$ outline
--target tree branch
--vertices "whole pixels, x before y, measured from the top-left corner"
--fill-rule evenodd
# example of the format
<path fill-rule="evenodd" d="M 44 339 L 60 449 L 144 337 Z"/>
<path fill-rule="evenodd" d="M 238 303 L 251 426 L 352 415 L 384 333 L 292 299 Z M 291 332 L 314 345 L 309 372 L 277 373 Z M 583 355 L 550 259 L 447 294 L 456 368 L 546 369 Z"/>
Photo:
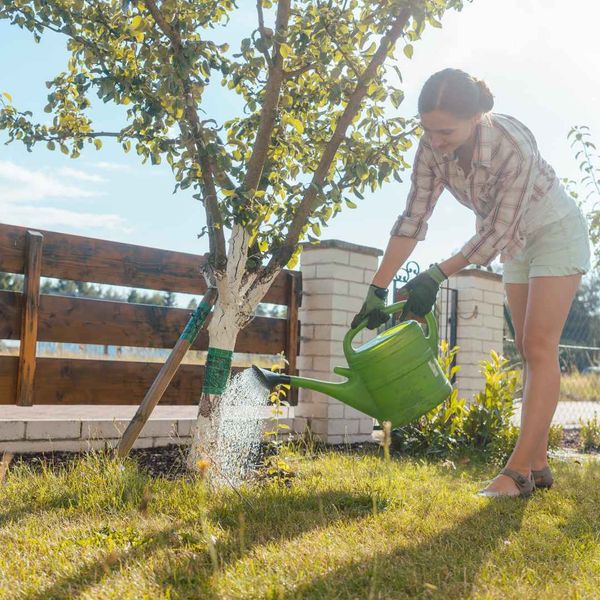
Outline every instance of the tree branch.
<path fill-rule="evenodd" d="M 264 17 L 263 13 L 262 0 L 257 0 L 257 9 L 259 25 L 258 29 L 262 39 L 266 41 L 269 37 L 268 33 L 272 36 L 272 32 L 270 29 L 267 31 L 264 25 Z M 269 68 L 273 68 L 273 60 L 272 58 L 266 49 L 260 50 L 265 57 L 265 58 Z"/>
<path fill-rule="evenodd" d="M 300 68 L 293 71 L 284 71 L 284 79 L 289 80 L 294 79 L 300 76 L 304 73 L 314 68 L 317 69 L 316 65 L 312 64 L 308 64 Z"/>
<path fill-rule="evenodd" d="M 190 79 L 179 74 L 177 74 L 184 88 L 185 100 L 185 113 L 186 121 L 180 119 L 180 125 L 183 134 L 187 133 L 186 142 L 191 138 L 195 151 L 192 155 L 196 154 L 200 165 L 204 192 L 204 203 L 207 215 L 207 224 L 209 233 L 210 263 L 215 271 L 221 272 L 225 269 L 227 258 L 222 216 L 219 207 L 213 173 L 214 163 L 210 160 L 202 134 L 202 127 L 193 98 Z M 179 31 L 168 23 L 157 6 L 155 0 L 145 0 L 145 5 L 160 29 L 168 38 L 176 58 L 181 61 L 182 57 L 183 46 Z M 188 146 L 189 151 L 194 150 Z"/>
<path fill-rule="evenodd" d="M 347 129 L 358 112 L 362 101 L 367 92 L 368 86 L 385 60 L 388 53 L 402 33 L 411 15 L 410 9 L 404 8 L 398 15 L 387 32 L 382 38 L 378 48 L 359 80 L 354 91 L 351 96 L 331 138 L 323 152 L 317 168 L 311 182 L 307 187 L 303 198 L 297 209 L 282 246 L 274 252 L 266 268 L 268 273 L 288 263 L 298 243 L 302 230 L 308 219 L 319 204 L 319 197 L 317 192 L 321 189 L 337 151 L 346 134 Z"/>
<path fill-rule="evenodd" d="M 281 45 L 286 39 L 288 23 L 289 21 L 291 0 L 278 0 L 273 57 L 273 65 L 269 71 L 269 75 L 265 89 L 259 123 L 256 138 L 248 164 L 246 175 L 241 188 L 246 191 L 256 190 L 265 163 L 277 114 L 277 109 L 282 83 L 284 78 L 283 59 L 280 50 Z"/>

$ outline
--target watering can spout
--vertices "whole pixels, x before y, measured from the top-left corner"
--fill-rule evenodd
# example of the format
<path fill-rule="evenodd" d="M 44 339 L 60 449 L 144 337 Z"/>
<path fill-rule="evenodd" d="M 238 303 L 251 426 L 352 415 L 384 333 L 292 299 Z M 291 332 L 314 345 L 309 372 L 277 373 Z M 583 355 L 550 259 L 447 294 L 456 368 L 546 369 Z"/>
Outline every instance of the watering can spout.
<path fill-rule="evenodd" d="M 343 367 L 335 367 L 334 372 L 347 378 L 345 382 L 332 382 L 277 373 L 253 365 L 252 368 L 259 381 L 270 390 L 280 384 L 286 384 L 301 388 L 310 389 L 330 396 L 369 415 L 374 416 L 377 412 L 368 392 L 359 378 L 353 376 L 351 370 Z"/>
<path fill-rule="evenodd" d="M 264 386 L 270 390 L 277 385 L 282 384 L 290 384 L 290 376 L 266 370 L 259 367 L 255 365 L 252 365 L 252 369 L 257 378 L 261 383 Z"/>

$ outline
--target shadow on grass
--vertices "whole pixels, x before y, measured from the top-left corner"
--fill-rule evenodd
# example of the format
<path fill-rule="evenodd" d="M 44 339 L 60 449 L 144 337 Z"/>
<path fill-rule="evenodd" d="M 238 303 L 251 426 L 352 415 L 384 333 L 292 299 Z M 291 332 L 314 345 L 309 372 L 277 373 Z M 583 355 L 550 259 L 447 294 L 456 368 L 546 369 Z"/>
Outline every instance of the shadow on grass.
<path fill-rule="evenodd" d="M 215 547 L 219 571 L 240 558 L 256 545 L 291 539 L 313 529 L 333 524 L 337 521 L 361 518 L 372 510 L 372 496 L 342 491 L 312 494 L 292 493 L 284 488 L 278 491 L 271 488 L 252 496 L 252 510 L 238 496 L 228 496 L 225 501 L 207 514 L 208 518 L 218 523 L 226 533 L 224 542 L 217 542 Z M 152 554 L 164 548 L 176 551 L 177 557 L 154 568 L 154 579 L 177 596 L 208 599 L 218 598 L 210 580 L 215 570 L 200 522 L 188 520 L 144 536 L 130 549 L 104 554 L 96 560 L 86 562 L 74 572 L 35 594 L 27 596 L 28 600 L 44 600 L 82 594 L 108 574 L 115 572 L 135 561 L 146 562 L 150 570 L 149 560 Z M 239 535 L 241 513 L 246 523 L 243 541 Z"/>
<path fill-rule="evenodd" d="M 490 502 L 479 510 L 421 543 L 407 545 L 390 552 L 382 551 L 370 559 L 351 563 L 284 594 L 282 598 L 324 598 L 403 598 L 432 597 L 439 591 L 440 597 L 451 598 L 468 596 L 476 576 L 481 566 L 501 542 L 520 529 L 527 502 L 521 499 L 502 500 L 498 502 Z"/>
<path fill-rule="evenodd" d="M 382 551 L 370 559 L 352 563 L 280 595 L 284 599 L 301 598 L 320 599 L 339 598 L 454 598 L 471 597 L 481 568 L 506 540 L 520 531 L 528 501 L 520 499 L 489 499 L 481 509 L 423 543 L 407 545 L 390 552 Z M 584 546 L 586 540 L 598 540 L 600 535 L 600 462 L 578 470 L 570 469 L 560 476 L 559 486 L 550 491 L 539 490 L 529 502 L 548 502 L 547 512 L 553 516 L 552 495 L 569 495 L 573 501 L 573 509 L 564 515 L 564 522 L 557 525 L 554 533 L 546 531 L 538 534 L 548 536 L 538 542 L 528 555 L 526 562 L 518 566 L 538 575 L 531 584 L 533 589 L 543 590 L 555 572 L 560 583 L 561 575 L 555 571 L 559 566 L 564 574 L 578 570 L 580 559 L 564 544 L 557 548 L 562 536 L 580 540 Z M 592 585 L 589 572 L 586 585 Z M 596 577 L 600 568 L 596 566 Z"/>
<path fill-rule="evenodd" d="M 313 530 L 372 515 L 372 495 L 343 490 L 310 493 L 295 489 L 270 487 L 250 490 L 252 508 L 241 498 L 231 493 L 207 512 L 207 518 L 225 531 L 215 545 L 212 559 L 200 522 L 191 519 L 142 535 L 135 546 L 102 555 L 81 565 L 71 574 L 29 596 L 27 600 L 44 600 L 82 594 L 112 573 L 141 562 L 152 573 L 147 575 L 175 597 L 188 598 L 219 599 L 217 580 L 228 566 L 243 558 L 257 546 L 291 540 Z M 281 598 L 365 598 L 468 597 L 473 591 L 481 568 L 504 541 L 520 531 L 527 502 L 519 499 L 482 500 L 482 507 L 449 527 L 431 535 L 425 540 L 386 551 L 385 546 L 373 557 L 353 562 L 281 594 Z M 556 488 L 533 498 L 535 503 L 552 500 L 552 494 L 568 494 L 576 507 L 558 528 L 557 536 L 564 535 L 568 537 L 599 536 L 600 524 L 597 517 L 600 507 L 600 464 L 579 470 L 565 469 Z M 553 556 L 527 555 L 527 567 L 550 569 Z M 164 549 L 172 551 L 170 556 L 153 561 L 152 556 Z M 565 561 L 577 561 L 576 557 L 564 556 Z M 419 507 L 417 514 L 428 507 Z"/>

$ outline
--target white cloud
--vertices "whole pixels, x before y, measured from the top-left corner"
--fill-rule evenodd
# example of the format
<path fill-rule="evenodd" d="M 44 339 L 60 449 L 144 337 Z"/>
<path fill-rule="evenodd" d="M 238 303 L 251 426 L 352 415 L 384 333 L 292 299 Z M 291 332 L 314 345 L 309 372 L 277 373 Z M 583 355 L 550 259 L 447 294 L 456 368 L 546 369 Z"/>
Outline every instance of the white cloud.
<path fill-rule="evenodd" d="M 125 233 L 131 232 L 123 218 L 116 214 L 97 214 L 44 205 L 48 203 L 67 201 L 72 204 L 104 195 L 92 188 L 91 184 L 104 183 L 105 179 L 97 175 L 70 168 L 60 168 L 55 174 L 46 169 L 30 169 L 9 161 L 0 161 L 0 219 L 5 223 L 11 223 L 23 226 L 46 228 L 66 227 L 74 229 L 79 233 L 89 230 L 101 230 Z M 84 188 L 72 183 L 73 181 L 86 183 Z"/>
<path fill-rule="evenodd" d="M 125 164 L 118 163 L 105 161 L 100 161 L 91 163 L 94 167 L 99 169 L 113 171 L 125 171 L 129 172 L 133 170 L 129 165 Z"/>
<path fill-rule="evenodd" d="M 66 167 L 60 169 L 58 173 L 62 176 L 68 178 L 77 179 L 81 181 L 93 183 L 104 183 L 108 181 L 107 179 L 99 175 L 95 174 L 91 174 L 84 171 Z"/>
<path fill-rule="evenodd" d="M 58 199 L 76 199 L 96 197 L 101 195 L 98 191 L 82 188 L 64 181 L 60 178 L 44 171 L 28 169 L 9 161 L 0 161 L 0 197 L 5 201 L 38 201 L 51 198 Z"/>
<path fill-rule="evenodd" d="M 131 229 L 127 227 L 124 219 L 118 215 L 112 214 L 104 214 L 84 213 L 51 207 L 28 206 L 8 203 L 0 201 L 0 210 L 3 222 L 22 226 L 37 227 L 44 229 L 64 226 L 75 229 L 79 232 L 89 229 L 99 229 L 125 233 L 131 233 Z"/>

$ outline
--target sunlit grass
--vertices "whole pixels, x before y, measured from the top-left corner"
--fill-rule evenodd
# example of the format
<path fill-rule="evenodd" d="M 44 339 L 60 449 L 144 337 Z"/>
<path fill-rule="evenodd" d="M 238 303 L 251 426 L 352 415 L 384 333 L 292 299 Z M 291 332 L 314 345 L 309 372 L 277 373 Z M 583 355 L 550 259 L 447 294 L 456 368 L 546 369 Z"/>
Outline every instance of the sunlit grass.
<path fill-rule="evenodd" d="M 560 401 L 600 401 L 600 375 L 592 373 L 585 374 L 579 373 L 573 373 L 571 374 L 563 374 L 561 378 L 561 392 Z"/>
<path fill-rule="evenodd" d="M 470 463 L 429 463 L 413 460 L 384 460 L 381 451 L 369 450 L 358 453 L 328 452 L 311 456 L 293 451 L 284 458 L 295 476 L 284 480 L 272 479 L 236 490 L 208 491 L 202 481 L 190 479 L 169 480 L 149 477 L 131 459 L 122 464 L 94 454 L 58 472 L 13 465 L 0 489 L 3 500 L 0 510 L 0 598 L 7 598 L 220 598 L 519 598 L 595 598 L 600 572 L 600 465 L 593 462 L 553 464 L 557 483 L 551 491 L 538 493 L 529 501 L 510 499 L 496 501 L 475 497 L 474 492 L 495 472 L 495 467 Z"/>

